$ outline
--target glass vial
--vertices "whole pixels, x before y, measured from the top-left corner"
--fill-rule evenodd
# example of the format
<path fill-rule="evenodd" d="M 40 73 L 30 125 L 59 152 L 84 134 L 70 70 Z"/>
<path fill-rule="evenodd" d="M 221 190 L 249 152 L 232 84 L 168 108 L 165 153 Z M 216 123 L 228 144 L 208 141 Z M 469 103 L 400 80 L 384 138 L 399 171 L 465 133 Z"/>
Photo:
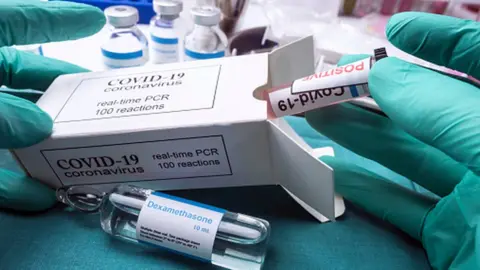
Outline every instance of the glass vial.
<path fill-rule="evenodd" d="M 137 25 L 139 18 L 138 9 L 128 6 L 118 6 L 113 6 L 106 8 L 104 12 L 110 27 L 110 31 L 108 37 L 101 47 L 104 62 L 107 67 L 112 68 L 119 68 L 139 66 L 143 65 L 148 62 L 149 57 L 148 52 L 148 40 L 138 28 Z"/>
<path fill-rule="evenodd" d="M 128 185 L 120 185 L 104 197 L 100 210 L 102 227 L 105 232 L 119 239 L 156 248 L 161 248 L 214 264 L 229 269 L 261 269 L 265 259 L 267 244 L 270 233 L 270 227 L 267 221 L 257 218 L 224 210 L 151 190 Z"/>
<path fill-rule="evenodd" d="M 225 51 L 228 45 L 228 40 L 226 35 L 222 31 L 219 26 L 219 23 L 221 19 L 221 11 L 217 7 L 206 5 L 204 6 L 197 6 L 192 8 L 191 12 L 194 24 L 193 29 L 185 36 L 184 47 L 184 60 L 187 61 L 207 59 L 225 57 Z"/>
<path fill-rule="evenodd" d="M 151 51 L 151 61 L 156 64 L 178 62 L 179 58 L 179 41 L 183 36 L 181 28 L 182 24 L 179 16 L 183 8 L 183 5 L 181 1 L 171 0 L 155 0 L 153 3 L 153 8 L 157 15 L 150 20 L 150 33 L 151 41 L 150 45 Z"/>

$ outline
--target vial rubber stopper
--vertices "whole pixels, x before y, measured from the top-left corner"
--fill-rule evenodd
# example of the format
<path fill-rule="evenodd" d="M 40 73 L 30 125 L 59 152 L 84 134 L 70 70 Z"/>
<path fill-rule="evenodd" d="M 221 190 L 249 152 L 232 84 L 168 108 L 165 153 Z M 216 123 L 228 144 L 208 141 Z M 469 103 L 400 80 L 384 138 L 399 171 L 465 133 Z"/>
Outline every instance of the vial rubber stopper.
<path fill-rule="evenodd" d="M 216 25 L 220 22 L 221 18 L 221 10 L 213 6 L 198 6 L 192 8 L 191 13 L 195 24 L 206 26 L 211 26 Z"/>
<path fill-rule="evenodd" d="M 112 6 L 105 9 L 104 13 L 109 24 L 115 27 L 129 27 L 133 26 L 137 24 L 139 20 L 139 14 L 137 9 L 133 7 L 121 5 L 116 6 Z"/>
<path fill-rule="evenodd" d="M 178 15 L 183 9 L 183 4 L 181 1 L 171 0 L 154 0 L 153 4 L 153 8 L 155 12 L 161 15 Z"/>

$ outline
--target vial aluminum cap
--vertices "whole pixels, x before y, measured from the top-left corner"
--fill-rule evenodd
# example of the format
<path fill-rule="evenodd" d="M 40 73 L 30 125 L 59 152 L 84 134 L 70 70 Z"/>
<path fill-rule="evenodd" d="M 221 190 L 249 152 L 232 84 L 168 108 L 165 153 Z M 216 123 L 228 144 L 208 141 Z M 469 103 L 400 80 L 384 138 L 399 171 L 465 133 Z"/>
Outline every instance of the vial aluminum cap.
<path fill-rule="evenodd" d="M 133 7 L 121 5 L 116 6 L 112 6 L 105 9 L 104 13 L 109 24 L 115 27 L 128 27 L 133 26 L 137 24 L 139 20 L 139 14 L 137 9 Z"/>
<path fill-rule="evenodd" d="M 161 15 L 177 15 L 181 13 L 183 9 L 183 4 L 181 1 L 171 0 L 154 0 L 153 4 L 153 8 L 155 12 Z"/>
<path fill-rule="evenodd" d="M 192 8 L 191 13 L 195 24 L 206 26 L 211 26 L 216 25 L 220 22 L 221 18 L 221 10 L 213 6 L 198 6 Z"/>

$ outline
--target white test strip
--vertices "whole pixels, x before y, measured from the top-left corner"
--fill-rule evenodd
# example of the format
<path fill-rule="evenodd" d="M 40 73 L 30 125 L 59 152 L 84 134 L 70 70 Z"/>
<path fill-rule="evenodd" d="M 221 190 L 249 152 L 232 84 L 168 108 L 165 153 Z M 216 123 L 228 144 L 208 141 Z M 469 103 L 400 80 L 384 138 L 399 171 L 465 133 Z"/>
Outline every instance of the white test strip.
<path fill-rule="evenodd" d="M 355 98 L 363 97 L 369 95 L 368 84 L 362 84 L 360 85 L 354 85 L 329 89 L 317 90 L 299 94 L 291 94 L 290 88 L 285 88 L 269 93 L 269 99 L 271 107 L 275 117 L 280 117 L 297 114 L 327 106 L 351 100 Z"/>
<path fill-rule="evenodd" d="M 109 198 L 112 202 L 126 206 L 127 206 L 134 209 L 141 210 L 144 204 L 144 201 L 131 197 L 125 196 L 118 194 L 113 193 L 109 195 Z"/>
<path fill-rule="evenodd" d="M 364 59 L 342 66 L 335 67 L 328 70 L 319 72 L 296 80 L 292 83 L 291 90 L 291 94 L 298 94 L 316 90 L 329 89 L 340 87 L 364 84 L 368 83 L 368 77 L 371 67 L 371 57 L 369 57 Z"/>
<path fill-rule="evenodd" d="M 336 67 L 295 80 L 290 87 L 272 91 L 268 94 L 268 98 L 271 109 L 268 114 L 270 118 L 275 118 L 290 115 L 299 114 L 311 110 L 351 100 L 357 98 L 364 97 L 369 95 L 368 82 L 368 76 L 372 63 L 373 59 L 370 57 L 342 66 Z M 270 115 L 273 111 L 274 115 Z"/>
<path fill-rule="evenodd" d="M 257 230 L 245 227 L 232 223 L 228 222 L 224 222 L 222 221 L 219 226 L 218 231 L 219 231 L 223 233 L 233 235 L 237 237 L 240 237 L 245 239 L 252 240 L 258 239 L 261 235 L 261 233 Z"/>

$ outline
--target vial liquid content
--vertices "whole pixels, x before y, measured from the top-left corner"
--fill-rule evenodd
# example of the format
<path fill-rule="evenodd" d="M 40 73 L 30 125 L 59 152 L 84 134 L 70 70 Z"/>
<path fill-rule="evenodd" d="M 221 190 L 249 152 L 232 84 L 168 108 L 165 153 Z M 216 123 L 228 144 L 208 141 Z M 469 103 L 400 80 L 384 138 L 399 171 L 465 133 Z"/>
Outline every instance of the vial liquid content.
<path fill-rule="evenodd" d="M 151 62 L 157 64 L 177 62 L 179 61 L 179 52 L 180 39 L 183 39 L 182 28 L 183 25 L 180 18 L 180 14 L 183 8 L 183 5 L 181 1 L 173 0 L 154 0 L 153 4 L 153 8 L 156 14 L 150 21 L 150 35 L 151 41 L 150 45 L 151 53 L 150 52 Z"/>
<path fill-rule="evenodd" d="M 220 266 L 229 269 L 261 269 L 265 259 L 267 244 L 270 233 L 270 227 L 267 221 L 257 218 L 198 203 L 151 190 L 128 185 L 120 185 L 104 197 L 100 209 L 102 229 L 109 234 L 117 238 L 131 242 L 165 249 Z"/>
<path fill-rule="evenodd" d="M 107 8 L 106 8 L 104 12 L 110 27 L 109 35 L 101 47 L 104 64 L 109 68 L 123 68 L 128 67 L 141 66 L 148 62 L 149 57 L 148 48 L 148 40 L 138 28 L 137 25 L 139 18 L 138 10 L 129 6 L 112 6 Z"/>
<path fill-rule="evenodd" d="M 184 60 L 187 61 L 208 59 L 224 57 L 225 55 L 225 51 L 228 45 L 228 41 L 227 37 L 220 28 L 219 25 L 221 18 L 221 11 L 217 7 L 205 5 L 206 6 L 197 6 L 192 8 L 191 12 L 194 24 L 193 29 L 185 36 L 184 47 Z"/>

